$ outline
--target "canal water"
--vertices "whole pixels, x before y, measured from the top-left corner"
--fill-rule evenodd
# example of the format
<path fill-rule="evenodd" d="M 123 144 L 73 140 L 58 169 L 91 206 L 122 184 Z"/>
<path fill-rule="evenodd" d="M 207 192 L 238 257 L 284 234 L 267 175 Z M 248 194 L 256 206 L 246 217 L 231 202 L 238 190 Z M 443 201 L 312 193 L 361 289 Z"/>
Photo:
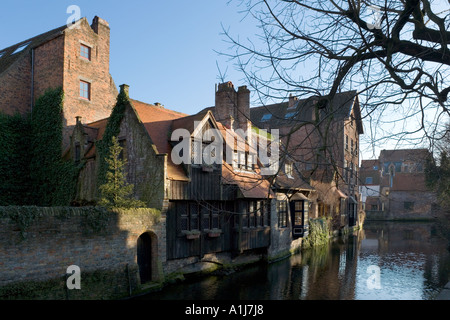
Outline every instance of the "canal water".
<path fill-rule="evenodd" d="M 168 286 L 161 291 L 146 295 L 139 298 L 149 300 L 331 300 L 429 300 L 434 298 L 450 279 L 450 254 L 447 240 L 438 224 L 427 222 L 366 222 L 363 229 L 345 239 L 338 239 L 323 247 L 307 250 L 290 258 L 271 264 L 259 264 L 228 275 L 213 275 Z"/>

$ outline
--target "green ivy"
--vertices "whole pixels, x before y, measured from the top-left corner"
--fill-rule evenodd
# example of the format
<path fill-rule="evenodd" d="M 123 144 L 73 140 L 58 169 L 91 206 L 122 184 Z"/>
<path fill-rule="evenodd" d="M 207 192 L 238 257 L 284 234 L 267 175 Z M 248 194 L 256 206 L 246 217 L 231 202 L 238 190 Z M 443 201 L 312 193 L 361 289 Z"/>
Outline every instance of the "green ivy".
<path fill-rule="evenodd" d="M 112 112 L 105 129 L 102 140 L 97 142 L 96 146 L 98 151 L 99 158 L 98 180 L 97 185 L 99 186 L 105 184 L 106 180 L 106 176 L 108 169 L 107 158 L 108 158 L 110 149 L 113 143 L 113 137 L 117 137 L 120 132 L 120 124 L 124 117 L 126 106 L 130 104 L 129 98 L 126 92 L 123 89 L 119 94 L 117 98 L 116 104 L 112 111 Z"/>
<path fill-rule="evenodd" d="M 48 89 L 36 102 L 31 115 L 31 138 L 30 149 L 31 155 L 30 172 L 33 188 L 34 204 L 41 206 L 59 206 L 68 205 L 73 198 L 75 193 L 76 180 L 80 169 L 71 161 L 63 161 L 62 157 L 63 127 L 63 111 L 64 93 L 62 88 Z"/>
<path fill-rule="evenodd" d="M 30 135 L 31 125 L 29 117 L 24 117 L 18 114 L 12 116 L 0 113 L 0 201 L 0 205 L 25 205 L 30 201 L 31 189 L 30 173 L 29 169 L 30 149 Z"/>
<path fill-rule="evenodd" d="M 31 115 L 11 115 L 0 114 L 0 206 L 15 205 L 63 206 L 70 204 L 75 194 L 77 178 L 82 164 L 77 166 L 71 161 L 63 161 L 62 157 L 63 127 L 63 110 L 64 94 L 62 88 L 48 89 L 36 102 Z"/>
<path fill-rule="evenodd" d="M 317 219 L 309 219 L 309 233 L 302 245 L 304 249 L 323 245 L 328 244 L 330 237 L 330 231 L 327 219 L 319 218 Z"/>

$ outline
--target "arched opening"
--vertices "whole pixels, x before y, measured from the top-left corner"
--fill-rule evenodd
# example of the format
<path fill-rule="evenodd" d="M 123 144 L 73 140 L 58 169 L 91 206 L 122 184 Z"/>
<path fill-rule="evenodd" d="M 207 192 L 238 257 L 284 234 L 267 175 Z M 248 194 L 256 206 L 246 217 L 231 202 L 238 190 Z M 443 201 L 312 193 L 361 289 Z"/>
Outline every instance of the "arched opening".
<path fill-rule="evenodd" d="M 152 269 L 153 260 L 152 256 L 154 246 L 153 242 L 157 240 L 152 238 L 151 233 L 146 232 L 139 237 L 137 241 L 137 262 L 139 267 L 139 271 L 141 283 L 144 283 L 152 281 L 152 275 L 153 267 Z"/>

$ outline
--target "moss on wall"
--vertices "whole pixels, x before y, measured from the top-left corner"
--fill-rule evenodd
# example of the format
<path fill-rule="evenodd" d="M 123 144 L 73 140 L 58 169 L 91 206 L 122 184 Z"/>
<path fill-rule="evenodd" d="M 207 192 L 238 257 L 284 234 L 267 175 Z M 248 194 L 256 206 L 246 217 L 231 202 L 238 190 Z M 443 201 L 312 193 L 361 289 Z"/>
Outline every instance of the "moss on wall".
<path fill-rule="evenodd" d="M 142 233 L 153 232 L 158 250 L 152 251 L 152 257 L 159 267 L 165 258 L 163 255 L 165 234 L 165 229 L 159 210 L 146 208 L 134 209 L 115 209 L 107 212 L 104 208 L 88 207 L 77 208 L 69 207 L 11 207 L 0 207 L 0 249 L 1 274 L 0 281 L 0 299 L 113 299 L 123 297 L 140 290 L 139 272 L 136 258 L 137 254 L 137 240 Z M 81 290 L 67 290 L 65 272 L 70 265 L 78 265 L 81 270 Z M 162 270 L 154 268 L 155 278 L 163 279 Z"/>
<path fill-rule="evenodd" d="M 321 246 L 329 243 L 330 237 L 330 225 L 329 227 L 330 222 L 328 219 L 322 218 L 315 219 L 309 219 L 309 233 L 305 240 L 304 240 L 302 244 L 304 249 L 313 248 L 311 247 Z"/>

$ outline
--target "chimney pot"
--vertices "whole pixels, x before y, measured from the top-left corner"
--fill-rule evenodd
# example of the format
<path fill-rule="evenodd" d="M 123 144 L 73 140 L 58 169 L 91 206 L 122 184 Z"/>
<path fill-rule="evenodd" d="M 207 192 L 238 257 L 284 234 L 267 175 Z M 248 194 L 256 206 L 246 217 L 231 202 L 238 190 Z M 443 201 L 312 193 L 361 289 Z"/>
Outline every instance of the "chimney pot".
<path fill-rule="evenodd" d="M 120 87 L 120 93 L 125 93 L 128 98 L 129 96 L 129 85 L 125 84 L 122 84 Z"/>

